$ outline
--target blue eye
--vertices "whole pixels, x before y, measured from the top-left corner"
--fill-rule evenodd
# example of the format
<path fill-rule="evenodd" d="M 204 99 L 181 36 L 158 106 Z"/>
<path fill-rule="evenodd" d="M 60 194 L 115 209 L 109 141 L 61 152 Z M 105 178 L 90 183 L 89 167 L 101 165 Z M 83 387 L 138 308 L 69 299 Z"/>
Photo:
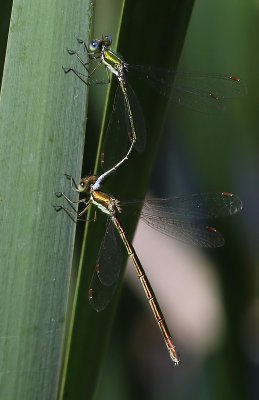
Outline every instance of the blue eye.
<path fill-rule="evenodd" d="M 93 52 L 97 50 L 98 50 L 99 46 L 99 42 L 96 40 L 94 40 L 90 42 L 90 46 L 89 47 L 90 51 L 94 51 Z"/>

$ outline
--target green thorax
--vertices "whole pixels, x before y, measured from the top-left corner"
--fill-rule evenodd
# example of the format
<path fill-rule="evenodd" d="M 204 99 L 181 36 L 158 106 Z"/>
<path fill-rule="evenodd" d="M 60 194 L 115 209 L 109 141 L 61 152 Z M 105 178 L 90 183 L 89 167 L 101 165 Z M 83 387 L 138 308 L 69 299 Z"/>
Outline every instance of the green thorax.
<path fill-rule="evenodd" d="M 109 69 L 114 73 L 114 71 L 118 71 L 118 66 L 123 66 L 124 62 L 121 56 L 118 54 L 109 49 L 107 49 L 102 52 L 102 59 L 104 63 L 105 64 L 106 64 Z"/>

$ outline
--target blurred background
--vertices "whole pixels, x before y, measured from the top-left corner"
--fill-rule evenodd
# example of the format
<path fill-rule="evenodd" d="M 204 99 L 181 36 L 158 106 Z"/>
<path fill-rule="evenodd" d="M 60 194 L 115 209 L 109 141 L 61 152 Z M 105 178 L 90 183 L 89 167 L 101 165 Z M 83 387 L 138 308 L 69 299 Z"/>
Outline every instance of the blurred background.
<path fill-rule="evenodd" d="M 226 240 L 225 247 L 215 250 L 205 251 L 185 246 L 152 230 L 140 222 L 134 238 L 134 245 L 155 291 L 165 315 L 182 359 L 182 365 L 178 368 L 173 366 L 135 273 L 129 264 L 110 343 L 104 364 L 96 398 L 101 399 L 125 400 L 132 399 L 218 400 L 259 399 L 258 375 L 259 371 L 259 297 L 258 262 L 259 214 L 258 210 L 259 192 L 259 135 L 258 100 L 259 86 L 257 74 L 258 64 L 259 2 L 255 0 L 238 1 L 234 0 L 225 1 L 197 0 L 195 2 L 178 68 L 183 71 L 213 72 L 240 76 L 247 86 L 249 92 L 245 97 L 227 101 L 227 111 L 213 115 L 197 112 L 173 104 L 169 106 L 147 197 L 166 197 L 187 193 L 195 193 L 211 191 L 224 191 L 236 193 L 243 200 L 244 210 L 238 215 L 211 223 L 223 233 Z M 108 34 L 116 37 L 120 8 L 120 0 L 96 0 L 96 12 L 95 35 Z M 97 133 L 100 126 L 106 88 L 91 89 L 89 120 Z M 1 65 L 3 65 L 4 51 L 10 13 L 10 2 L 7 7 L 1 9 Z M 163 21 L 159 21 L 152 32 L 146 31 L 143 20 L 143 47 L 149 37 L 156 41 L 156 30 Z M 160 59 L 153 59 L 153 65 L 160 66 Z M 130 59 L 126 61 L 138 64 L 139 60 Z"/>
<path fill-rule="evenodd" d="M 227 191 L 235 193 L 242 199 L 244 206 L 243 212 L 233 217 L 211 222 L 224 234 L 226 245 L 220 249 L 205 251 L 195 248 L 188 248 L 158 233 L 140 221 L 134 239 L 134 245 L 156 293 L 182 358 L 182 365 L 178 368 L 173 366 L 133 268 L 129 263 L 109 349 L 98 389 L 97 399 L 206 399 L 259 399 L 259 345 L 258 253 L 259 223 L 258 202 L 259 198 L 258 145 L 259 138 L 258 101 L 259 84 L 257 79 L 259 2 L 251 0 L 245 2 L 201 0 L 195 2 L 178 68 L 182 71 L 212 72 L 240 76 L 247 86 L 249 92 L 245 97 L 228 101 L 225 112 L 209 115 L 175 105 L 169 106 L 156 162 L 153 170 L 148 197 L 166 197 L 186 193 L 194 193 L 210 191 Z M 95 37 L 107 33 L 115 35 L 118 8 L 118 1 L 99 0 L 96 9 Z M 149 45 L 148 37 L 156 37 L 156 26 L 153 32 L 147 31 L 143 21 L 143 46 Z M 139 60 L 129 59 L 123 54 L 127 61 L 138 64 Z M 152 64 L 158 67 L 161 61 L 154 59 Z"/>

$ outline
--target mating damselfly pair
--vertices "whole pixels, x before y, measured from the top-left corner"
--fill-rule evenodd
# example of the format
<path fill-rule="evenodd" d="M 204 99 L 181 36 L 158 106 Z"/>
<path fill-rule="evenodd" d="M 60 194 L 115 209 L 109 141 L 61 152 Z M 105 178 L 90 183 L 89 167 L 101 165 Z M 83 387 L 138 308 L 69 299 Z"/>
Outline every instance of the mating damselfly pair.
<path fill-rule="evenodd" d="M 85 84 L 101 84 L 110 82 L 109 71 L 116 75 L 119 82 L 114 109 L 111 116 L 106 136 L 114 129 L 114 122 L 118 118 L 115 113 L 121 102 L 124 109 L 124 124 L 130 140 L 127 152 L 113 165 L 99 176 L 91 175 L 82 179 L 78 185 L 71 176 L 66 176 L 70 181 L 73 190 L 84 195 L 80 200 L 72 201 L 64 192 L 56 192 L 57 197 L 63 197 L 67 205 L 54 206 L 57 211 L 64 210 L 75 220 L 84 219 L 91 204 L 108 216 L 105 234 L 101 245 L 89 290 L 89 302 L 96 311 L 101 311 L 108 305 L 116 289 L 121 267 L 120 249 L 123 244 L 135 268 L 162 334 L 171 358 L 177 366 L 180 362 L 180 358 L 178 354 L 164 317 L 152 288 L 139 259 L 123 228 L 119 215 L 124 212 L 130 212 L 141 217 L 150 226 L 162 233 L 189 244 L 215 248 L 224 245 L 223 236 L 213 227 L 206 224 L 203 219 L 223 217 L 232 215 L 242 210 L 242 201 L 233 194 L 226 192 L 194 194 L 163 199 L 155 199 L 143 201 L 134 201 L 122 202 L 100 190 L 107 179 L 116 172 L 119 167 L 127 161 L 134 147 L 139 151 L 143 151 L 145 146 L 145 126 L 140 107 L 134 92 L 128 82 L 127 76 L 132 72 L 138 72 L 148 79 L 152 78 L 154 87 L 165 94 L 178 103 L 186 105 L 199 110 L 221 109 L 226 99 L 244 94 L 245 87 L 239 78 L 231 75 L 205 74 L 201 75 L 171 71 L 166 71 L 156 68 L 137 66 L 132 66 L 128 64 L 116 53 L 110 49 L 111 41 L 111 36 L 105 36 L 100 39 L 93 40 L 88 49 L 84 41 L 79 40 L 88 56 L 87 62 L 83 60 L 77 51 L 69 50 L 69 54 L 76 56 L 88 74 L 88 78 L 73 68 L 64 68 L 65 72 L 73 71 Z M 95 70 L 102 64 L 106 65 L 107 79 L 102 81 L 93 81 Z M 82 207 L 78 212 L 76 204 Z"/>

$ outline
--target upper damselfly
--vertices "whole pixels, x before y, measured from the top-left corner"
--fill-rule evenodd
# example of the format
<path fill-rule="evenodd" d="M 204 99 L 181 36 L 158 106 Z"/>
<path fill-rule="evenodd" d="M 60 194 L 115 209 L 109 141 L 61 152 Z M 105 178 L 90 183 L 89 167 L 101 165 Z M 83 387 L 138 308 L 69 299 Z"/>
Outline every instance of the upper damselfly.
<path fill-rule="evenodd" d="M 87 74 L 82 73 L 73 68 L 63 68 L 66 73 L 71 71 L 77 75 L 86 85 L 97 84 L 106 84 L 110 82 L 110 73 L 114 74 L 118 79 L 126 114 L 126 122 L 129 127 L 128 132 L 130 140 L 134 142 L 134 147 L 140 151 L 144 150 L 146 133 L 145 126 L 141 111 L 135 94 L 128 82 L 128 76 L 140 77 L 148 81 L 152 86 L 156 90 L 178 104 L 183 105 L 198 111 L 211 112 L 222 110 L 225 106 L 227 100 L 242 96 L 247 92 L 246 86 L 240 78 L 231 74 L 207 73 L 185 72 L 169 70 L 155 67 L 129 64 L 117 53 L 111 50 L 112 38 L 108 35 L 92 40 L 88 48 L 84 40 L 78 39 L 78 42 L 83 45 L 84 50 L 87 55 L 87 61 L 83 60 L 79 53 L 73 50 L 68 49 L 69 55 L 76 55 L 79 61 L 84 68 Z M 102 64 L 105 66 L 107 75 L 105 79 L 100 80 L 94 79 L 95 74 Z M 117 89 L 117 98 L 121 97 Z"/>

